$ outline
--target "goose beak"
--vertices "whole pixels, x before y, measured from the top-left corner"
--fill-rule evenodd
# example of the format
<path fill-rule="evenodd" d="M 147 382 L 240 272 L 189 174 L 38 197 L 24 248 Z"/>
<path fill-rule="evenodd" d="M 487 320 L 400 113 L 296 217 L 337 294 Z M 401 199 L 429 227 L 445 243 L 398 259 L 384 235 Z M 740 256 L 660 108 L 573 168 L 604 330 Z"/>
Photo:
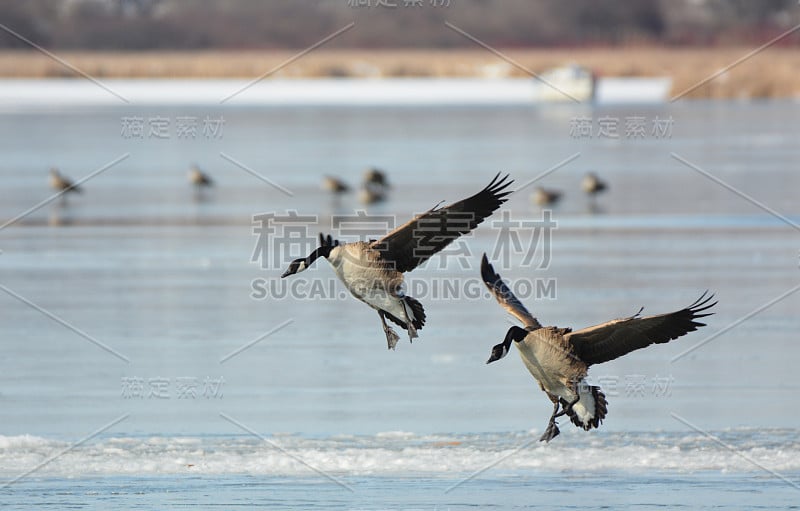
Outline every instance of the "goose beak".
<path fill-rule="evenodd" d="M 281 279 L 294 274 L 298 271 L 296 267 L 297 265 L 295 261 L 293 261 L 289 266 L 285 272 L 281 275 Z"/>
<path fill-rule="evenodd" d="M 298 259 L 291 262 L 288 268 L 281 276 L 282 279 L 286 277 L 297 273 L 305 269 L 305 260 L 301 259 Z"/>
<path fill-rule="evenodd" d="M 508 352 L 508 350 L 502 342 L 501 344 L 495 345 L 493 348 L 490 356 L 486 363 L 489 364 L 495 361 L 502 359 Z"/>

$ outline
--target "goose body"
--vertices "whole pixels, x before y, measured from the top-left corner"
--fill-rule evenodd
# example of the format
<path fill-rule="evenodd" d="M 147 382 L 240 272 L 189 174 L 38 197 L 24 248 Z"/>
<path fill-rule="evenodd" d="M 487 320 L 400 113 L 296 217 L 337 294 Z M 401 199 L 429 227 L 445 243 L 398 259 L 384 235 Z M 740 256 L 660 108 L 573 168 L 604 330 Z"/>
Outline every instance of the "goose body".
<path fill-rule="evenodd" d="M 435 207 L 394 230 L 379 240 L 368 242 L 339 243 L 330 236 L 320 235 L 320 246 L 305 258 L 293 260 L 281 278 L 301 272 L 311 266 L 316 259 L 323 257 L 328 260 L 337 276 L 353 296 L 376 310 L 380 317 L 389 348 L 394 349 L 399 337 L 386 323 L 386 318 L 408 331 L 410 341 L 418 336 L 418 332 L 425 324 L 426 316 L 423 306 L 414 298 L 406 295 L 403 288 L 404 273 L 414 269 L 460 236 L 472 230 L 505 202 L 505 198 L 510 192 L 505 189 L 513 182 L 498 174 L 487 187 L 471 197 L 442 208 Z"/>
<path fill-rule="evenodd" d="M 705 325 L 694 320 L 711 315 L 705 312 L 717 303 L 709 303 L 714 295 L 707 297 L 705 292 L 694 304 L 675 312 L 645 317 L 635 315 L 575 331 L 569 328 L 544 327 L 528 311 L 505 284 L 484 255 L 481 266 L 482 279 L 499 304 L 519 320 L 525 327 L 513 326 L 509 329 L 503 342 L 494 346 L 487 364 L 500 359 L 509 353 L 512 344 L 516 345 L 523 363 L 555 406 L 541 441 L 549 441 L 560 433 L 555 418 L 566 414 L 575 425 L 586 430 L 599 427 L 607 412 L 607 399 L 599 387 L 589 385 L 585 379 L 591 365 L 613 360 L 630 352 L 657 343 L 665 343 Z"/>
<path fill-rule="evenodd" d="M 593 172 L 588 172 L 584 177 L 581 184 L 584 192 L 593 197 L 599 193 L 606 190 L 609 186 L 603 181 Z"/>
<path fill-rule="evenodd" d="M 366 183 L 360 188 L 358 196 L 361 203 L 366 205 L 373 204 L 385 201 L 387 197 L 384 187 L 370 183 Z"/>
<path fill-rule="evenodd" d="M 553 327 L 544 327 L 531 331 L 526 331 L 523 339 L 516 344 L 521 359 L 532 376 L 540 383 L 540 387 L 550 396 L 556 396 L 558 403 L 573 403 L 571 418 L 576 425 L 587 430 L 598 426 L 605 416 L 607 403 L 603 394 L 595 387 L 589 386 L 585 381 L 588 371 L 588 366 L 574 355 L 571 346 L 563 334 L 570 330 Z"/>
<path fill-rule="evenodd" d="M 351 188 L 342 180 L 332 176 L 323 176 L 322 188 L 336 195 L 348 192 Z"/>
<path fill-rule="evenodd" d="M 370 204 L 382 202 L 387 199 L 390 186 L 385 172 L 375 167 L 370 167 L 365 172 L 359 194 L 359 199 L 362 204 Z"/>
<path fill-rule="evenodd" d="M 532 201 L 536 204 L 540 206 L 553 205 L 560 201 L 562 195 L 562 191 L 542 188 L 544 187 L 536 187 L 531 197 Z"/>
<path fill-rule="evenodd" d="M 57 168 L 51 168 L 49 180 L 50 187 L 60 192 L 68 193 L 73 192 L 82 193 L 82 188 L 74 184 L 70 179 L 65 176 L 63 176 Z"/>
<path fill-rule="evenodd" d="M 404 280 L 403 274 L 383 263 L 379 251 L 372 249 L 368 242 L 356 242 L 337 246 L 332 249 L 328 259 L 337 276 L 353 296 L 377 310 L 382 310 L 398 318 L 404 318 L 405 309 L 402 303 L 403 296 L 402 287 Z"/>
<path fill-rule="evenodd" d="M 370 167 L 365 171 L 364 178 L 364 184 L 370 184 L 375 185 L 386 188 L 389 188 L 389 183 L 385 171 L 374 167 Z"/>
<path fill-rule="evenodd" d="M 188 179 L 190 183 L 199 189 L 200 188 L 213 186 L 213 180 L 207 174 L 202 171 L 196 166 L 192 166 L 189 171 L 188 175 Z"/>

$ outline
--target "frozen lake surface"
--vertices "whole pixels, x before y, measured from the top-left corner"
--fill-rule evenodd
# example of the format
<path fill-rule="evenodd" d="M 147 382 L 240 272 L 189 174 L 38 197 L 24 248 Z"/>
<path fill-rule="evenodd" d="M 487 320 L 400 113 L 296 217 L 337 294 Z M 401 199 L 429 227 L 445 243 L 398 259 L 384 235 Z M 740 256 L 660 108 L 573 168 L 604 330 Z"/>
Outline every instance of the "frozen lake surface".
<path fill-rule="evenodd" d="M 790 128 L 800 111 L 794 102 L 682 102 L 660 107 L 531 106 L 527 104 L 423 106 L 240 106 L 229 104 L 106 105 L 5 109 L 0 127 L 1 222 L 15 221 L 0 229 L 0 453 L 1 501 L 13 508 L 136 509 L 196 506 L 355 509 L 691 508 L 768 509 L 797 507 L 800 481 L 796 333 L 800 327 L 799 206 L 799 136 Z M 253 215 L 298 213 L 308 237 L 336 231 L 331 223 L 362 208 L 384 224 L 399 223 L 439 202 L 459 200 L 483 187 L 499 171 L 509 172 L 522 189 L 493 217 L 455 249 L 407 275 L 408 288 L 425 306 L 429 320 L 417 341 L 388 352 L 376 313 L 348 296 L 324 260 L 292 282 L 279 280 L 287 259 L 303 252 L 294 242 L 259 253 Z M 552 407 L 515 355 L 487 367 L 485 359 L 511 323 L 480 286 L 478 266 L 481 253 L 488 252 L 504 277 L 526 292 L 523 301 L 544 324 L 580 327 L 635 313 L 676 311 L 710 288 L 720 300 L 705 329 L 591 369 L 591 379 L 607 393 L 610 411 L 600 430 L 586 433 L 562 421 L 562 435 L 546 445 L 537 442 Z M 322 175 L 337 175 L 355 187 L 368 164 L 385 168 L 393 185 L 389 202 L 364 208 L 352 192 L 334 200 L 319 188 Z M 564 191 L 564 200 L 552 211 L 549 243 L 532 235 L 545 217 L 529 200 L 535 178 L 561 164 L 537 183 Z M 83 184 L 85 193 L 47 203 L 20 217 L 50 197 L 46 169 L 55 165 L 75 180 L 115 163 Z M 591 203 L 578 188 L 587 169 L 609 181 L 610 190 Z M 185 180 L 193 161 L 209 172 L 218 185 L 197 195 Z M 618 137 L 599 133 L 600 119 L 617 121 Z M 652 131 L 656 119 L 671 119 L 669 135 Z M 125 130 L 139 117 L 146 128 L 140 138 Z M 222 120 L 220 132 L 203 132 L 204 119 Z M 166 137 L 149 133 L 167 120 Z M 574 131 L 589 120 L 591 137 Z M 196 135 L 180 131 L 193 118 Z M 645 122 L 645 133 L 625 130 Z M 514 239 L 500 221 L 513 223 Z M 267 254 L 263 267 L 252 256 Z"/>

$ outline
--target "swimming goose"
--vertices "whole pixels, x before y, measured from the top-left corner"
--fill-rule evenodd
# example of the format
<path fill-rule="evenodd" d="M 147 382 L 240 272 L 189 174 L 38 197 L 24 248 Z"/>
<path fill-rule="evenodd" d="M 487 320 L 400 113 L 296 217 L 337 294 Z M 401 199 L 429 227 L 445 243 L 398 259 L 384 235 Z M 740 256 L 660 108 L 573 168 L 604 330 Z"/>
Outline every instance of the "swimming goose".
<path fill-rule="evenodd" d="M 524 364 L 554 405 L 547 427 L 540 440 L 548 442 L 560 433 L 555 418 L 567 414 L 575 425 L 586 430 L 599 427 L 607 412 L 607 400 L 599 387 L 589 385 L 584 381 L 589 366 L 609 361 L 655 343 L 666 343 L 706 325 L 695 320 L 714 313 L 703 313 L 718 302 L 709 303 L 714 295 L 706 297 L 707 291 L 690 306 L 675 312 L 640 318 L 639 313 L 573 332 L 570 328 L 544 327 L 532 316 L 501 279 L 484 254 L 481 265 L 482 279 L 499 304 L 522 323 L 525 327 L 512 326 L 508 331 L 503 342 L 494 346 L 487 364 L 503 358 L 509 351 L 514 340 Z"/>
<path fill-rule="evenodd" d="M 562 193 L 560 190 L 546 189 L 538 185 L 534 190 L 534 191 L 531 197 L 532 201 L 539 206 L 554 205 L 561 199 Z"/>
<path fill-rule="evenodd" d="M 607 183 L 599 179 L 599 177 L 593 172 L 589 172 L 582 178 L 582 187 L 583 191 L 591 197 L 595 196 L 599 193 L 606 190 L 608 188 Z"/>
<path fill-rule="evenodd" d="M 83 189 L 76 185 L 68 178 L 62 175 L 57 168 L 54 167 L 50 169 L 50 174 L 49 181 L 50 187 L 58 191 L 62 191 L 66 193 L 73 192 L 82 193 Z"/>
<path fill-rule="evenodd" d="M 213 181 L 207 174 L 203 172 L 194 164 L 190 169 L 188 175 L 188 179 L 190 183 L 194 185 L 196 189 L 200 189 L 204 187 L 208 187 L 213 186 Z"/>
<path fill-rule="evenodd" d="M 505 202 L 505 197 L 512 192 L 505 189 L 513 182 L 498 173 L 488 186 L 473 196 L 442 208 L 436 206 L 389 233 L 379 240 L 369 242 L 361 241 L 341 244 L 330 236 L 324 237 L 320 233 L 320 246 L 305 258 L 293 260 L 281 278 L 305 271 L 318 257 L 325 257 L 332 266 L 336 274 L 353 296 L 377 310 L 385 333 L 389 349 L 394 349 L 400 337 L 386 324 L 386 317 L 407 331 L 410 339 L 418 337 L 418 332 L 425 324 L 426 317 L 422 304 L 402 291 L 403 273 L 414 269 L 460 236 L 473 230 Z"/>

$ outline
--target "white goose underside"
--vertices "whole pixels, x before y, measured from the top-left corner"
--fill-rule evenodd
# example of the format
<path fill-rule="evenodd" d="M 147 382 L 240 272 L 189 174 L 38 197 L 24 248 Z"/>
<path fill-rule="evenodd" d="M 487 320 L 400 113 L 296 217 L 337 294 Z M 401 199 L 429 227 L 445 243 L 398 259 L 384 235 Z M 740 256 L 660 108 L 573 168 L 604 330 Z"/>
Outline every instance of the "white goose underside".
<path fill-rule="evenodd" d="M 564 350 L 541 339 L 530 336 L 517 344 L 518 351 L 525 365 L 531 374 L 540 384 L 543 390 L 562 399 L 567 403 L 572 403 L 580 394 L 580 399 L 573 406 L 574 414 L 584 429 L 589 429 L 597 413 L 597 404 L 591 387 L 584 379 L 586 373 L 585 368 L 578 373 L 579 377 L 565 374 L 564 368 L 572 367 L 574 360 Z"/>
<path fill-rule="evenodd" d="M 367 304 L 374 309 L 384 311 L 405 322 L 407 317 L 412 320 L 416 319 L 411 308 L 406 305 L 403 300 L 404 294 L 401 285 L 404 277 L 398 272 L 392 277 L 392 281 L 387 288 L 386 276 L 383 271 L 370 268 L 361 262 L 357 249 L 348 244 L 338 246 L 332 250 L 329 260 L 337 276 L 354 297 Z"/>

